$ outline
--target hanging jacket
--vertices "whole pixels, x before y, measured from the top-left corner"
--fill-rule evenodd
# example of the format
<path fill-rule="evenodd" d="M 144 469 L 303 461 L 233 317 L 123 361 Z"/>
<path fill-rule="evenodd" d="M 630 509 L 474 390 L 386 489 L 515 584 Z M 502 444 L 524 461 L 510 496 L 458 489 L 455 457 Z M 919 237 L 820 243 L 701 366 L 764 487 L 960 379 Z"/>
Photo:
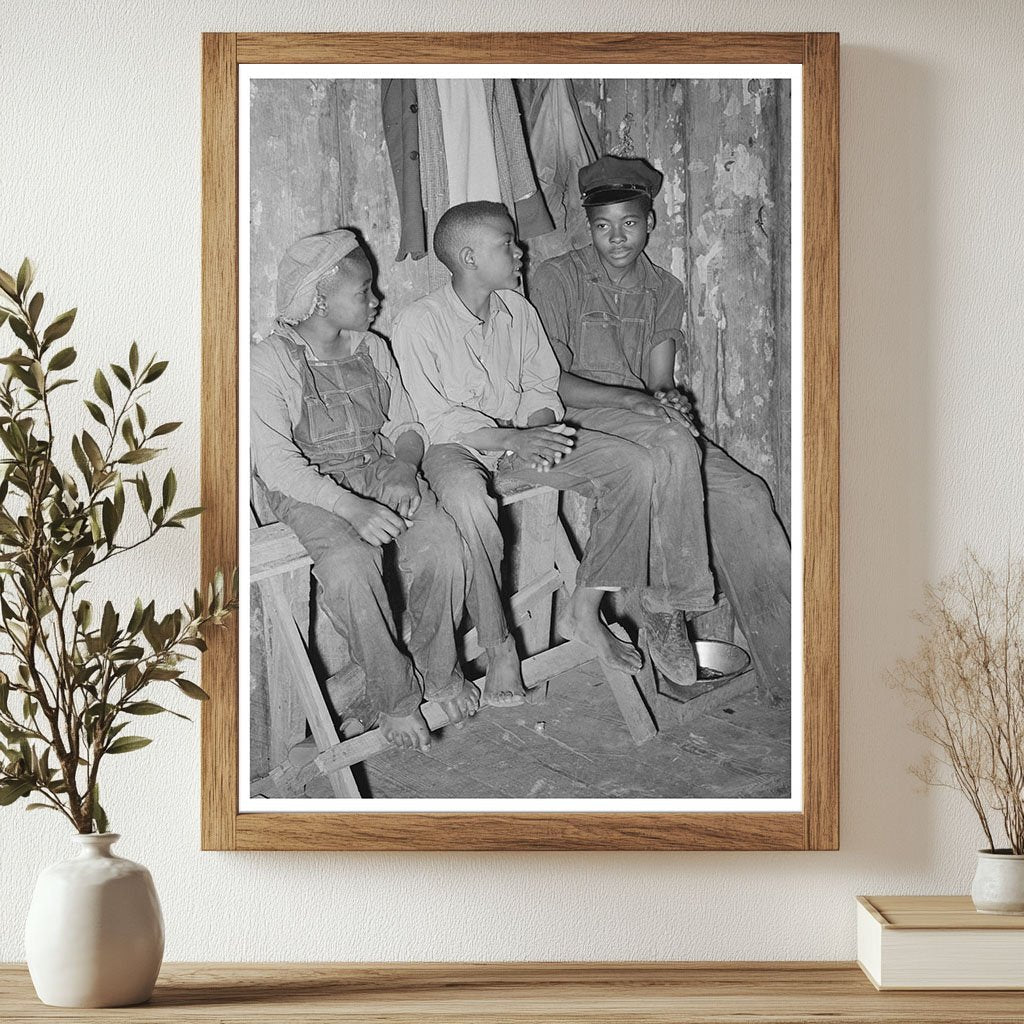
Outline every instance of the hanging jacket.
<path fill-rule="evenodd" d="M 597 153 L 584 125 L 570 79 L 550 79 L 537 84 L 527 115 L 529 149 L 549 211 L 554 220 L 555 232 L 531 245 L 531 257 L 535 260 L 545 259 L 591 243 L 589 227 L 582 207 L 578 184 L 578 170 L 597 159 Z"/>
<path fill-rule="evenodd" d="M 496 156 L 488 109 L 489 99 L 481 79 L 437 79 L 436 84 L 440 102 L 445 154 L 448 172 L 449 202 L 452 206 L 471 201 L 486 200 L 497 202 L 501 200 Z"/>
<path fill-rule="evenodd" d="M 448 174 L 444 143 L 440 101 L 436 79 L 416 79 L 416 86 L 418 99 L 419 139 L 421 194 L 425 218 L 426 236 L 429 254 L 427 260 L 428 290 L 434 290 L 444 285 L 451 275 L 434 255 L 432 244 L 433 232 L 440 217 L 449 207 Z"/>
<path fill-rule="evenodd" d="M 510 79 L 488 79 L 483 82 L 497 166 L 502 201 L 514 215 L 520 239 L 532 238 L 555 230 L 535 175 L 523 130 L 521 114 L 513 83 Z"/>
<path fill-rule="evenodd" d="M 382 79 L 380 83 L 383 126 L 400 210 L 400 239 L 396 262 L 410 254 L 414 260 L 422 258 L 427 252 L 426 230 L 421 188 L 417 82 L 412 79 Z"/>

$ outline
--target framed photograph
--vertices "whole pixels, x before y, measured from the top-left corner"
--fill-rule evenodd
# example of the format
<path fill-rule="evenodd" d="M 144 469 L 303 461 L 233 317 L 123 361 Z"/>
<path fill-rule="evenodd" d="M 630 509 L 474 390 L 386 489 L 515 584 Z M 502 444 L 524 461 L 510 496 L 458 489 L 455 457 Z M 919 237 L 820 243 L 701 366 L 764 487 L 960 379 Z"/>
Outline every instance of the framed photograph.
<path fill-rule="evenodd" d="M 203 36 L 202 573 L 238 563 L 242 588 L 235 629 L 213 639 L 203 661 L 202 842 L 206 850 L 830 850 L 838 848 L 838 108 L 837 34 L 587 34 L 210 34 Z"/>

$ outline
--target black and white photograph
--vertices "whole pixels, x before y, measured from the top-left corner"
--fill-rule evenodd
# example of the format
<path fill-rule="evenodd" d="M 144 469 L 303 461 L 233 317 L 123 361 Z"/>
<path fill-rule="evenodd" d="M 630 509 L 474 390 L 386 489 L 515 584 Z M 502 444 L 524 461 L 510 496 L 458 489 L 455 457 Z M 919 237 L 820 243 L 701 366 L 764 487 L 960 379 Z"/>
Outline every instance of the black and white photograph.
<path fill-rule="evenodd" d="M 802 392 L 801 91 L 799 66 L 252 66 L 239 79 L 240 458 L 244 548 L 239 717 L 241 810 L 781 811 L 801 809 L 802 619 Z"/>

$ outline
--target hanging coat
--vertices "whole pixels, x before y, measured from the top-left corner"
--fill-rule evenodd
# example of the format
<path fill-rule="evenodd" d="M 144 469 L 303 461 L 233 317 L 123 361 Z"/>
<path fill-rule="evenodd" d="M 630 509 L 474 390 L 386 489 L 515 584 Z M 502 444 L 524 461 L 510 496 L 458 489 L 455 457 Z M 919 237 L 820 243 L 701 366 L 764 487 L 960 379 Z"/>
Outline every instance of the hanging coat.
<path fill-rule="evenodd" d="M 597 153 L 584 125 L 570 79 L 551 79 L 538 84 L 530 104 L 527 119 L 529 148 L 548 209 L 554 220 L 555 231 L 531 244 L 531 256 L 536 262 L 590 244 L 591 240 L 588 224 L 582 206 L 578 183 L 578 170 L 597 159 Z"/>

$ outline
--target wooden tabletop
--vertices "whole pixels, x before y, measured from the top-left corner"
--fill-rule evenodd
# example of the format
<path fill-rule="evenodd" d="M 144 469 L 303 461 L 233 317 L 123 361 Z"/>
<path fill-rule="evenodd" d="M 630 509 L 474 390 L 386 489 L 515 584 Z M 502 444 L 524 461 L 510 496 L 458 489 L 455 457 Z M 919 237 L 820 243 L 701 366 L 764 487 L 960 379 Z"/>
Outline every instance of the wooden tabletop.
<path fill-rule="evenodd" d="M 573 964 L 166 964 L 151 1003 L 121 1010 L 63 1010 L 39 1004 L 24 965 L 0 965 L 0 1019 L 7 1024 L 47 1021 L 117 1021 L 127 1024 L 158 1022 L 273 1022 L 277 1024 L 317 1024 L 353 1021 L 454 1024 L 570 1024 L 599 1021 L 603 1024 L 720 1024 L 726 1022 L 793 1024 L 887 1024 L 972 1024 L 1019 1024 L 1024 1018 L 1024 992 L 877 992 L 854 963 L 689 964 L 620 962 Z"/>

